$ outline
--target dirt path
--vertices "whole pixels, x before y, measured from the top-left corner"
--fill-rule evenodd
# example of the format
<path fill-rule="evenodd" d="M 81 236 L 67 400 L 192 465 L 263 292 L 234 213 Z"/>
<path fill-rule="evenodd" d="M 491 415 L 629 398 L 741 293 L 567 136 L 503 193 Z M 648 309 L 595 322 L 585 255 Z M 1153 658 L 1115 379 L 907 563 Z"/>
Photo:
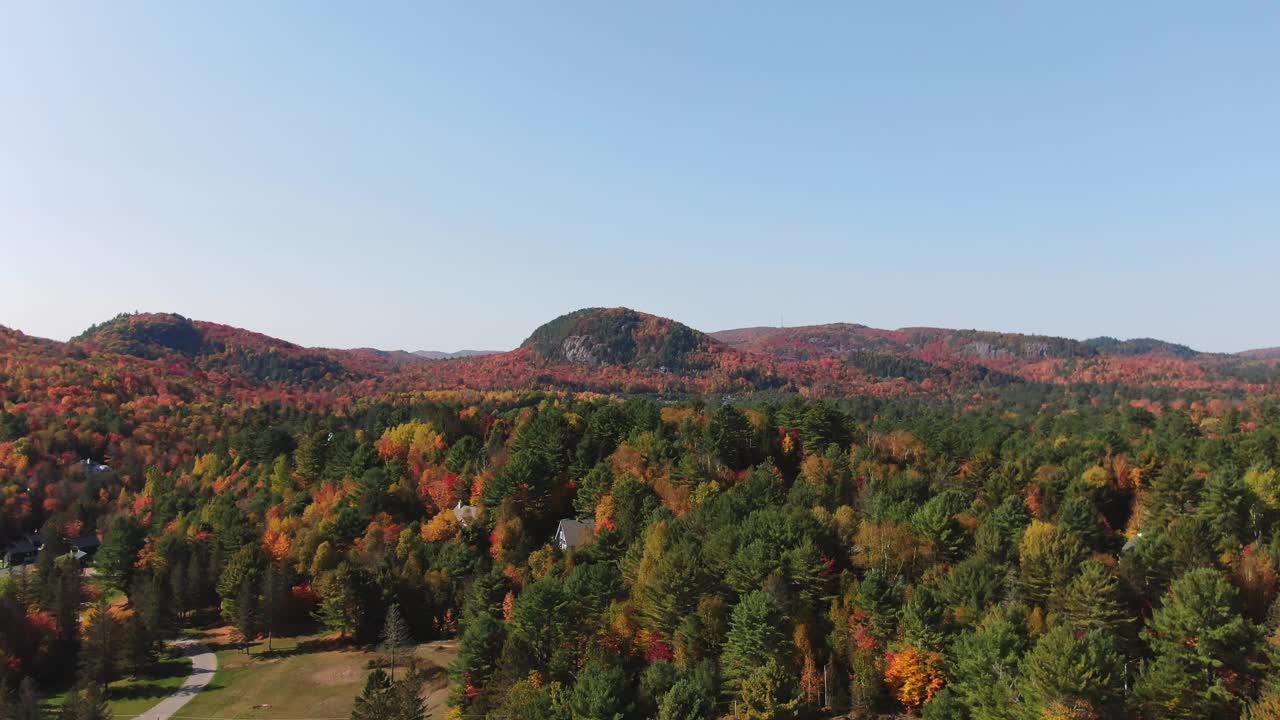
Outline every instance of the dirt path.
<path fill-rule="evenodd" d="M 197 693 L 206 687 L 212 680 L 218 664 L 216 656 L 206 645 L 190 640 L 179 640 L 172 645 L 183 649 L 185 655 L 192 659 L 192 673 L 174 693 L 146 711 L 137 716 L 137 720 L 168 720 L 173 716 Z"/>

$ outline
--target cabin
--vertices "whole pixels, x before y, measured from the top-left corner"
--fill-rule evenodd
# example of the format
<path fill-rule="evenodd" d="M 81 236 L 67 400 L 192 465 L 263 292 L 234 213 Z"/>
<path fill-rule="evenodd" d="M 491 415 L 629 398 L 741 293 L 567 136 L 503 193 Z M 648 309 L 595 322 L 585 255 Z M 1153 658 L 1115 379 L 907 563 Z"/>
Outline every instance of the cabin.
<path fill-rule="evenodd" d="M 478 515 L 479 511 L 475 506 L 464 504 L 460 499 L 453 509 L 453 513 L 458 523 L 463 527 L 468 527 L 474 522 Z"/>
<path fill-rule="evenodd" d="M 594 522 L 574 519 L 562 519 L 558 524 L 555 535 L 555 542 L 562 551 L 571 548 L 578 548 L 590 542 L 594 536 Z"/>
<path fill-rule="evenodd" d="M 96 553 L 101 543 L 95 534 L 81 537 L 73 538 L 68 538 L 67 542 L 71 549 L 70 552 L 75 559 L 82 562 L 93 557 Z"/>
<path fill-rule="evenodd" d="M 0 557 L 0 567 L 17 567 L 35 562 L 44 545 L 39 530 L 28 534 L 10 545 Z M 77 560 L 82 562 L 92 558 L 100 547 L 100 542 L 96 535 L 91 534 L 85 536 L 73 538 L 63 538 L 68 546 L 68 552 Z"/>
<path fill-rule="evenodd" d="M 40 548 L 27 536 L 9 545 L 5 550 L 3 556 L 0 556 L 0 564 L 8 568 L 29 564 L 35 560 Z"/>

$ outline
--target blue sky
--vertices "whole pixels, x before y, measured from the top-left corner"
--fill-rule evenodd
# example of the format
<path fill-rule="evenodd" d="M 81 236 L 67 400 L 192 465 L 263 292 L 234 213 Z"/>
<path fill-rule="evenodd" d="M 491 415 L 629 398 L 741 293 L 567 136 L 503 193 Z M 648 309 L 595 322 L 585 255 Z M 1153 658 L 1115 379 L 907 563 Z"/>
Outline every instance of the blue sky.
<path fill-rule="evenodd" d="M 1280 6 L 1272 2 L 1164 2 L 457 3 L 45 2 L 0 5 L 0 323 L 60 340 L 123 310 L 169 311 L 241 326 L 309 345 L 403 348 L 511 348 L 544 320 L 580 306 L 627 305 L 711 330 L 748 325 L 848 321 L 886 327 L 930 325 L 1087 336 L 1156 336 L 1219 352 L 1280 344 L 1275 277 L 1280 253 Z"/>

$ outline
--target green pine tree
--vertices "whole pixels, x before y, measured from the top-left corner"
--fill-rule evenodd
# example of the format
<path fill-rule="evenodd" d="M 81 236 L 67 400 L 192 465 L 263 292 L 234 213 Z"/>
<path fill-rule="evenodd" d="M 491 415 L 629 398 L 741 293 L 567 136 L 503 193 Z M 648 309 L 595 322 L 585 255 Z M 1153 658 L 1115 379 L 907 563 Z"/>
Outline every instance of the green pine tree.
<path fill-rule="evenodd" d="M 134 612 L 125 620 L 122 630 L 123 646 L 121 656 L 123 665 L 133 677 L 142 677 L 155 665 L 159 656 L 159 642 L 143 621 L 140 613 Z"/>
<path fill-rule="evenodd" d="M 733 692 L 740 692 L 744 681 L 769 660 L 778 658 L 778 654 L 785 645 L 786 637 L 780 628 L 782 621 L 781 614 L 776 602 L 772 596 L 762 591 L 754 591 L 742 597 L 732 612 L 729 629 L 721 659 L 721 664 L 726 681 L 726 687 Z"/>
<path fill-rule="evenodd" d="M 1115 703 L 1120 699 L 1123 683 L 1123 660 L 1110 637 L 1097 631 L 1080 636 L 1070 627 L 1059 625 L 1041 637 L 1024 658 L 1021 667 L 1021 694 L 1026 703 L 1041 714 L 1052 707 L 1078 707 L 1083 704 L 1099 715 L 1108 717 L 1115 713 Z"/>
<path fill-rule="evenodd" d="M 58 709 L 57 716 L 59 720 L 81 720 L 83 709 L 84 689 L 81 685 L 77 685 L 67 692 L 62 704 Z M 88 683 L 89 686 L 97 687 L 92 683 Z"/>
<path fill-rule="evenodd" d="M 361 694 L 355 701 L 352 712 L 351 720 L 387 720 L 392 716 L 393 700 L 391 690 L 391 682 L 385 672 L 379 669 L 374 669 L 367 678 L 365 686 Z"/>
<path fill-rule="evenodd" d="M 82 633 L 81 649 L 79 658 L 81 675 L 87 685 L 95 684 L 105 693 L 108 684 L 118 676 L 121 648 L 121 633 L 119 624 L 110 611 L 110 604 L 103 597 L 88 614 Z"/>
<path fill-rule="evenodd" d="M 285 619 L 286 604 L 288 587 L 286 569 L 279 563 L 270 563 L 263 574 L 261 593 L 261 604 L 262 628 L 267 634 L 267 652 L 272 651 L 272 641 L 274 634 L 281 626 Z"/>
<path fill-rule="evenodd" d="M 112 720 L 113 716 L 110 710 L 105 694 L 96 686 L 91 684 L 85 688 L 83 697 L 80 703 L 80 714 L 78 720 Z"/>
<path fill-rule="evenodd" d="M 566 700 L 568 714 L 571 720 L 622 720 L 630 711 L 629 695 L 630 691 L 626 675 L 621 667 L 598 667 L 592 666 L 581 672 Z"/>
<path fill-rule="evenodd" d="M 690 679 L 685 678 L 677 681 L 660 700 L 658 712 L 658 720 L 708 720 L 714 717 L 714 702 L 707 694 L 705 689 L 699 686 Z"/>
<path fill-rule="evenodd" d="M 425 720 L 426 709 L 421 694 L 423 679 L 420 674 L 411 668 L 404 679 L 393 683 L 390 692 L 390 714 L 386 720 Z"/>
<path fill-rule="evenodd" d="M 1121 601 L 1118 581 L 1106 566 L 1096 560 L 1089 560 L 1081 564 L 1079 573 L 1066 588 L 1061 604 L 1061 617 L 1079 632 L 1085 633 L 1096 630 L 1122 636 L 1126 634 L 1131 626 L 1130 615 Z"/>
<path fill-rule="evenodd" d="M 952 646 L 950 675 L 947 685 L 975 720 L 1014 720 L 1020 716 L 1017 682 L 1020 659 L 1029 645 L 1024 629 L 1000 612 L 986 619 L 973 631 L 961 635 Z"/>
<path fill-rule="evenodd" d="M 259 598 L 254 585 L 251 579 L 247 578 L 242 583 L 235 599 L 233 621 L 236 637 L 242 644 L 246 654 L 250 654 L 252 641 L 256 638 L 259 631 Z"/>
<path fill-rule="evenodd" d="M 1142 635 L 1149 643 L 1156 660 L 1144 669 L 1140 696 L 1148 707 L 1168 707 L 1187 717 L 1237 713 L 1243 700 L 1241 679 L 1259 675 L 1262 634 L 1261 629 L 1241 614 L 1238 590 L 1216 569 L 1201 568 L 1187 572 L 1172 584 Z"/>

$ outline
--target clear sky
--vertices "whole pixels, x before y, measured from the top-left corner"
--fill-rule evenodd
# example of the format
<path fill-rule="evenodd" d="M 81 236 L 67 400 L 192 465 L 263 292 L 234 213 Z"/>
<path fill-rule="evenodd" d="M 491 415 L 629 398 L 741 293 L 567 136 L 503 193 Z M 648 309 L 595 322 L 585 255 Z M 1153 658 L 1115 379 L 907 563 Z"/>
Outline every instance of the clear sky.
<path fill-rule="evenodd" d="M 49 2 L 0 3 L 0 323 L 59 340 L 125 310 L 169 311 L 245 327 L 308 345 L 453 349 L 514 347 L 540 322 L 580 306 L 624 305 L 678 319 L 700 329 L 847 321 L 885 327 L 930 325 L 1088 336 L 1156 336 L 1219 352 L 1280 344 L 1280 5 L 1271 0 L 1078 2 L 530 2 Z"/>

